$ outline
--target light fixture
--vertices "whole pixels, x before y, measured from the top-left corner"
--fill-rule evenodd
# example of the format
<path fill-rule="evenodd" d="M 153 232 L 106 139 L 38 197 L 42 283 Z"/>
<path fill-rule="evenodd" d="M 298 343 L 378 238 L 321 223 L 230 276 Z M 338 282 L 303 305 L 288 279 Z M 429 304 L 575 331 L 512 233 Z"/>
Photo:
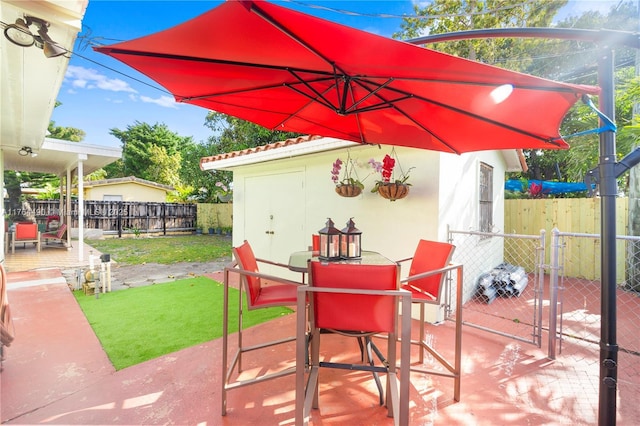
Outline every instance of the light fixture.
<path fill-rule="evenodd" d="M 38 154 L 35 152 L 33 152 L 32 148 L 28 146 L 23 146 L 18 152 L 20 156 L 26 156 L 30 155 L 32 157 L 36 157 Z"/>
<path fill-rule="evenodd" d="M 17 45 L 24 47 L 28 47 L 34 44 L 35 40 L 33 35 L 30 31 L 27 25 L 23 19 L 18 18 L 14 24 L 7 25 L 4 31 L 5 36 L 8 40 Z"/>
<path fill-rule="evenodd" d="M 49 22 L 42 19 L 30 16 L 25 16 L 24 19 L 18 18 L 14 24 L 7 25 L 4 31 L 5 37 L 14 44 L 24 47 L 28 47 L 34 45 L 42 50 L 47 58 L 57 57 L 66 54 L 67 50 L 59 45 L 50 38 L 48 34 Z M 34 24 L 37 28 L 38 35 L 34 35 L 28 27 Z"/>

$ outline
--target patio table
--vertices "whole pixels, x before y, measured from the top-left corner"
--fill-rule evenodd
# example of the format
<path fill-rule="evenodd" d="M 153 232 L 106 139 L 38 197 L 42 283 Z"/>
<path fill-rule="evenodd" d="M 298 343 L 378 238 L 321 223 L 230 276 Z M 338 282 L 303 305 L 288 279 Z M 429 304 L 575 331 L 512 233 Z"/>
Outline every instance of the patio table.
<path fill-rule="evenodd" d="M 318 252 L 310 251 L 299 251 L 297 252 L 291 253 L 288 264 L 289 269 L 293 271 L 305 274 L 308 269 L 308 263 L 310 260 L 321 261 L 318 257 Z M 331 261 L 333 263 L 337 262 L 368 265 L 382 265 L 395 263 L 395 262 L 374 251 L 362 251 L 361 259 L 351 259 L 347 260 Z"/>

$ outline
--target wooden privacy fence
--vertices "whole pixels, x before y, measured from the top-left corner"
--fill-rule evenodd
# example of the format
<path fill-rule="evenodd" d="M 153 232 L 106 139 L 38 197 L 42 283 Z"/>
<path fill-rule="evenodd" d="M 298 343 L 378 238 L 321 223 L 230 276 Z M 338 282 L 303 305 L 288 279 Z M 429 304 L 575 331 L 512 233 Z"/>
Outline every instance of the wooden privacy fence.
<path fill-rule="evenodd" d="M 109 201 L 101 201 L 85 200 L 84 205 L 84 229 L 100 229 L 106 234 L 116 234 L 121 237 L 123 233 L 131 234 L 144 233 L 159 233 L 192 231 L 196 229 L 197 213 L 198 206 L 194 204 L 143 202 Z M 28 217 L 34 217 L 39 224 L 45 224 L 48 216 L 58 215 L 64 218 L 67 214 L 64 205 L 61 212 L 58 200 L 30 200 L 23 214 Z M 73 200 L 71 204 L 71 228 L 78 228 L 78 209 L 77 200 Z"/>
<path fill-rule="evenodd" d="M 89 229 L 100 229 L 106 234 L 116 234 L 120 236 L 124 234 L 182 232 L 192 232 L 200 228 L 205 232 L 211 228 L 229 230 L 233 227 L 232 213 L 234 205 L 225 203 L 208 204 L 141 202 L 105 201 L 84 200 L 84 228 Z M 20 213 L 29 218 L 35 218 L 39 224 L 44 225 L 48 216 L 57 215 L 66 218 L 66 212 L 64 206 L 61 212 L 58 200 L 29 200 Z M 71 228 L 78 228 L 78 215 L 77 200 L 73 200 L 71 207 Z"/>
<path fill-rule="evenodd" d="M 601 235 L 601 211 L 600 198 L 569 198 L 565 199 L 515 199 L 505 200 L 504 234 L 540 235 L 541 230 L 545 230 L 546 236 L 546 256 L 545 263 L 550 264 L 550 249 L 552 230 L 555 228 L 564 233 Z M 572 259 L 581 259 L 581 263 L 574 263 L 569 270 L 564 271 L 569 276 L 579 276 L 589 279 L 599 279 L 600 267 L 600 239 L 580 239 L 564 246 L 564 255 Z M 616 236 L 628 236 L 628 198 L 616 198 Z M 624 277 L 625 265 L 625 241 L 617 240 L 617 269 L 619 277 Z"/>

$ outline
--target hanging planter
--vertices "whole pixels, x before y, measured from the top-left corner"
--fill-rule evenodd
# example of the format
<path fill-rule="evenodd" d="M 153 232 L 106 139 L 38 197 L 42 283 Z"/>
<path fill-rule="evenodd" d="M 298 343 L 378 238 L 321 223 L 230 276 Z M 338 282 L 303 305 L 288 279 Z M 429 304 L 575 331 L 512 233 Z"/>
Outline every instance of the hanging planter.
<path fill-rule="evenodd" d="M 382 197 L 391 201 L 394 201 L 398 199 L 401 199 L 407 196 L 409 192 L 409 186 L 406 184 L 398 182 L 391 182 L 387 183 L 383 183 L 379 185 L 377 191 Z"/>
<path fill-rule="evenodd" d="M 381 174 L 382 179 L 378 180 L 371 191 L 373 193 L 377 192 L 384 198 L 393 201 L 404 198 L 408 195 L 410 184 L 406 181 L 410 178 L 408 173 L 412 168 L 408 169 L 406 174 L 397 160 L 395 149 L 392 149 L 391 155 L 386 154 L 382 162 L 378 162 L 372 159 L 369 162 L 376 172 Z M 398 173 L 394 176 L 394 168 L 398 165 Z"/>
<path fill-rule="evenodd" d="M 362 188 L 355 184 L 343 184 L 335 186 L 336 193 L 343 197 L 355 197 L 361 194 Z"/>
<path fill-rule="evenodd" d="M 332 166 L 331 178 L 335 185 L 335 190 L 338 195 L 345 197 L 355 197 L 361 194 L 364 186 L 357 176 L 355 169 L 356 164 L 354 160 L 352 160 L 349 153 L 347 153 L 347 158 L 344 162 L 338 157 Z M 343 173 L 341 178 L 341 172 Z M 344 163 L 344 168 L 342 167 Z"/>

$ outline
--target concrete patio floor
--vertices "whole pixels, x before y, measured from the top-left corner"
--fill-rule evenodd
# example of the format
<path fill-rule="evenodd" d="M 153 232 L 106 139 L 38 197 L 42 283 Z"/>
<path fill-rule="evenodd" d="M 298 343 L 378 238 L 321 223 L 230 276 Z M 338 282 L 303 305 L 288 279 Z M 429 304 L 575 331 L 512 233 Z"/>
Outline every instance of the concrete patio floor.
<path fill-rule="evenodd" d="M 16 339 L 7 350 L 0 381 L 2 423 L 13 424 L 131 425 L 136 424 L 209 425 L 293 424 L 295 388 L 293 375 L 229 392 L 227 416 L 220 416 L 221 339 L 214 340 L 118 371 L 114 370 L 57 268 L 9 273 L 8 295 L 14 319 Z M 581 376 L 566 374 L 575 368 L 573 361 L 549 360 L 544 351 L 533 346 L 479 330 L 463 327 L 463 370 L 461 402 L 453 402 L 453 380 L 446 378 L 412 373 L 410 415 L 411 425 L 519 425 L 596 424 L 598 415 L 593 409 L 598 396 L 581 382 Z M 369 373 L 322 369 L 320 377 L 320 409 L 312 412 L 312 424 L 390 425 L 394 422 L 378 404 L 377 391 Z M 248 342 L 294 334 L 294 314 L 251 328 L 245 335 Z M 245 361 L 248 375 L 262 364 L 278 366 L 292 365 L 296 349 L 292 345 L 267 351 Z M 330 334 L 323 338 L 323 356 L 344 359 L 344 353 L 359 357 L 356 340 Z M 435 346 L 446 354 L 452 346 L 453 323 L 428 327 L 429 337 Z M 638 407 L 618 406 L 618 425 L 638 424 Z M 221 272 L 210 276 L 221 282 Z"/>

